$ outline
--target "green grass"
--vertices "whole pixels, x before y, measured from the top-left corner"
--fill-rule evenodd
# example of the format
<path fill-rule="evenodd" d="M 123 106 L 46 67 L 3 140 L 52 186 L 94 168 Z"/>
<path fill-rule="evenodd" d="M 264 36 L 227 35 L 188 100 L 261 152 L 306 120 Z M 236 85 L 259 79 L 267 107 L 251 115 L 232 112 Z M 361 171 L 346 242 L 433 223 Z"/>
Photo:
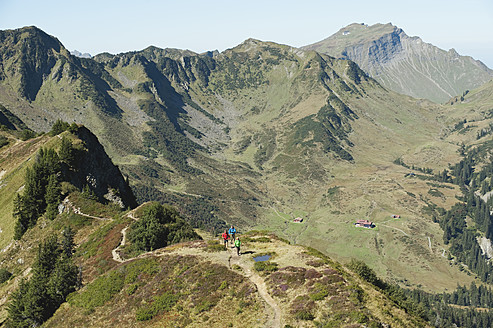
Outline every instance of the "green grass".
<path fill-rule="evenodd" d="M 266 273 L 268 273 L 273 272 L 278 270 L 278 264 L 275 262 L 265 261 L 261 261 L 263 262 L 255 262 L 254 265 L 254 269 L 259 272 Z"/>
<path fill-rule="evenodd" d="M 68 300 L 69 303 L 75 306 L 83 308 L 89 312 L 92 312 L 95 308 L 103 305 L 114 297 L 114 295 L 120 292 L 124 285 L 125 279 L 124 273 L 120 271 L 113 271 L 108 274 L 97 279 L 92 283 L 86 287 L 86 289 L 80 292 L 69 295 Z"/>
<path fill-rule="evenodd" d="M 158 313 L 171 310 L 178 301 L 180 299 L 180 295 L 175 295 L 168 292 L 155 297 L 152 304 L 138 309 L 136 313 L 136 319 L 139 321 L 144 321 L 149 320 L 156 316 Z"/>

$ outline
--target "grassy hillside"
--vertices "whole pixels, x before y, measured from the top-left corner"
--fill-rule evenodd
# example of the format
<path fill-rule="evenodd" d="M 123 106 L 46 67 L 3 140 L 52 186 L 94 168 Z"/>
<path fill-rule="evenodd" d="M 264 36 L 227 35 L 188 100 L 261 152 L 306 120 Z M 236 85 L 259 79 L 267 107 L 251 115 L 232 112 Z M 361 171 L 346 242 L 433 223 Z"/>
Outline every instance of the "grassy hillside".
<path fill-rule="evenodd" d="M 433 290 L 453 289 L 457 283 L 468 283 L 473 279 L 448 260 L 448 246 L 444 245 L 439 225 L 434 223 L 429 209 L 436 205 L 449 210 L 460 193 L 458 186 L 427 180 L 435 173 L 460 160 L 457 150 L 461 143 L 449 133 L 457 121 L 447 119 L 454 109 L 390 92 L 366 74 L 353 62 L 270 42 L 249 39 L 236 47 L 220 53 L 199 55 L 188 51 L 150 47 L 141 51 L 115 55 L 102 54 L 90 59 L 81 59 L 70 56 L 57 40 L 34 28 L 6 31 L 2 51 L 4 67 L 14 67 L 22 56 L 20 38 L 33 38 L 40 54 L 32 70 L 47 77 L 28 97 L 17 83 L 21 76 L 5 72 L 0 87 L 0 102 L 35 131 L 48 130 L 49 123 L 59 116 L 70 122 L 83 122 L 96 134 L 110 156 L 127 177 L 140 202 L 152 200 L 177 205 L 181 215 L 187 217 L 192 225 L 213 232 L 221 231 L 227 224 L 234 224 L 245 230 L 255 227 L 268 229 L 293 242 L 307 244 L 345 263 L 351 256 L 368 261 L 381 277 L 412 286 L 422 285 Z M 353 224 L 356 219 L 370 219 L 376 223 L 376 230 L 356 230 Z M 303 225 L 295 225 L 290 222 L 296 215 L 305 218 Z M 390 220 L 390 214 L 401 214 L 401 220 Z M 418 173 L 420 177 L 405 177 L 410 173 Z"/>
<path fill-rule="evenodd" d="M 383 323 L 398 327 L 413 326 L 427 326 L 423 321 L 407 314 L 369 285 L 364 283 L 339 265 L 303 247 L 287 245 L 274 236 L 255 233 L 243 237 L 243 254 L 240 258 L 230 250 L 223 250 L 223 246 L 216 251 L 214 241 L 188 243 L 169 247 L 123 263 L 95 280 L 70 297 L 69 301 L 48 321 L 47 326 L 63 327 L 83 324 L 91 327 L 106 326 L 172 326 L 251 327 L 265 326 L 274 327 L 314 327 L 318 324 L 344 326 L 378 326 Z M 253 257 L 270 253 L 271 259 L 266 262 L 254 262 Z"/>

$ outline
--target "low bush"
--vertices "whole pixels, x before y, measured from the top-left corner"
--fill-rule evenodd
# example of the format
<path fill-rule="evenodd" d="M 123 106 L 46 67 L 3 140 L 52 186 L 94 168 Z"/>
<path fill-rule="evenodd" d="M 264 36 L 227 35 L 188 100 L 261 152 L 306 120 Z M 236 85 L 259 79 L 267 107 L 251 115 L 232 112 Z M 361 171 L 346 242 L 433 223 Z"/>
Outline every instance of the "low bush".
<path fill-rule="evenodd" d="M 255 262 L 254 267 L 255 270 L 259 272 L 273 272 L 278 270 L 278 264 L 274 262 L 266 261 L 262 261 L 264 262 Z"/>
<path fill-rule="evenodd" d="M 9 280 L 12 275 L 8 270 L 4 268 L 0 268 L 0 284 L 4 283 L 5 281 Z"/>
<path fill-rule="evenodd" d="M 120 292 L 124 285 L 124 275 L 122 271 L 114 271 L 109 274 L 98 278 L 94 282 L 87 286 L 86 290 L 78 294 L 71 294 L 70 296 L 69 303 L 76 306 L 81 307 L 87 310 L 92 311 L 96 307 L 103 305 L 108 301 L 116 294 Z"/>
<path fill-rule="evenodd" d="M 179 295 L 175 295 L 169 292 L 168 292 L 156 297 L 153 303 L 147 306 L 141 308 L 137 310 L 136 315 L 136 319 L 139 321 L 145 321 L 151 319 L 159 313 L 162 312 L 171 310 L 176 304 L 180 297 Z"/>
<path fill-rule="evenodd" d="M 322 300 L 328 296 L 329 292 L 328 288 L 327 287 L 317 282 L 313 287 L 312 292 L 310 295 L 310 298 L 315 301 L 317 301 Z"/>
<path fill-rule="evenodd" d="M 207 242 L 206 251 L 209 252 L 218 252 L 223 251 L 225 250 L 225 246 L 220 242 L 216 240 L 211 240 Z"/>

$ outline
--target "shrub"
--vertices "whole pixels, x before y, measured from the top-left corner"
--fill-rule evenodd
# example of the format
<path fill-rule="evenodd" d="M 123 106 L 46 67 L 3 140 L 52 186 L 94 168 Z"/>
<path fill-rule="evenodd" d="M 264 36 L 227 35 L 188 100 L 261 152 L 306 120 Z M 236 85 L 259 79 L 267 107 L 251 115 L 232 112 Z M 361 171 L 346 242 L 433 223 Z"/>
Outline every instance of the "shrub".
<path fill-rule="evenodd" d="M 65 131 L 69 128 L 70 125 L 66 122 L 63 121 L 59 119 L 53 124 L 51 131 L 49 133 L 50 136 L 54 136 L 59 134 Z"/>
<path fill-rule="evenodd" d="M 327 286 L 325 286 L 319 283 L 315 283 L 315 284 L 313 287 L 313 292 L 314 293 L 310 294 L 310 298 L 315 301 L 323 300 L 324 298 L 328 296 L 329 292 Z"/>
<path fill-rule="evenodd" d="M 136 320 L 141 321 L 151 320 L 157 313 L 157 311 L 152 307 L 144 307 L 146 308 L 141 308 L 137 310 L 136 315 Z"/>
<path fill-rule="evenodd" d="M 296 318 L 303 320 L 314 320 L 314 315 L 308 311 L 304 310 L 297 313 L 296 314 Z"/>
<path fill-rule="evenodd" d="M 263 243 L 267 243 L 271 242 L 271 239 L 267 237 L 263 236 L 261 237 L 251 239 L 253 240 L 251 241 Z"/>
<path fill-rule="evenodd" d="M 9 280 L 12 275 L 8 270 L 4 268 L 0 268 L 0 284 L 1 284 L 6 281 Z"/>
<path fill-rule="evenodd" d="M 219 287 L 219 288 L 217 289 L 222 290 L 228 287 L 228 283 L 227 281 L 223 281 Z"/>
<path fill-rule="evenodd" d="M 0 148 L 1 148 L 9 143 L 8 137 L 7 139 L 5 136 L 0 135 Z"/>
<path fill-rule="evenodd" d="M 23 129 L 20 136 L 21 140 L 25 141 L 31 139 L 35 137 L 35 132 L 31 131 L 32 130 L 25 129 L 24 131 Z"/>
<path fill-rule="evenodd" d="M 309 298 L 308 295 L 301 295 L 296 297 L 293 301 L 291 305 L 291 313 L 294 314 L 297 319 L 306 320 L 312 320 L 315 318 L 313 314 L 312 313 L 313 308 L 314 310 L 315 305 L 314 301 Z"/>
<path fill-rule="evenodd" d="M 208 241 L 207 244 L 206 251 L 209 252 L 217 252 L 224 251 L 225 248 L 223 244 L 216 240 L 210 240 L 212 241 Z"/>
<path fill-rule="evenodd" d="M 134 294 L 138 287 L 138 284 L 135 283 L 135 284 L 130 285 L 127 289 L 126 291 L 127 295 L 131 295 Z"/>
<path fill-rule="evenodd" d="M 152 258 L 148 258 L 140 260 L 131 262 L 126 267 L 126 272 L 125 283 L 131 283 L 135 282 L 138 276 L 142 274 L 146 274 L 152 276 L 158 272 L 159 272 L 160 268 L 156 260 Z"/>
<path fill-rule="evenodd" d="M 122 272 L 114 271 L 107 275 L 100 277 L 90 284 L 85 291 L 70 298 L 69 302 L 74 305 L 88 310 L 92 310 L 96 307 L 103 305 L 108 301 L 113 298 L 114 295 L 120 292 L 124 284 L 124 276 Z"/>
<path fill-rule="evenodd" d="M 264 262 L 255 262 L 254 267 L 255 270 L 259 272 L 273 272 L 278 270 L 278 264 L 274 262 L 266 261 L 262 261 Z"/>

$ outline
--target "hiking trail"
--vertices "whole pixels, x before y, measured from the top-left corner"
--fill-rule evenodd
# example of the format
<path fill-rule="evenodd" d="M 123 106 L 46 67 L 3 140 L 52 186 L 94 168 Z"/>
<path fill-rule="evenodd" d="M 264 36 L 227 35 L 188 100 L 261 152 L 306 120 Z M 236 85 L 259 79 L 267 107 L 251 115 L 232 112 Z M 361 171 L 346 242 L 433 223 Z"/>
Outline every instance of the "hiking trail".
<path fill-rule="evenodd" d="M 281 310 L 277 302 L 273 299 L 269 293 L 264 279 L 253 270 L 253 263 L 247 256 L 237 256 L 236 249 L 228 245 L 226 252 L 215 253 L 211 253 L 200 251 L 196 248 L 186 248 L 180 247 L 178 248 L 174 245 L 156 250 L 143 253 L 136 257 L 126 259 L 122 259 L 118 251 L 126 242 L 126 236 L 128 226 L 121 230 L 122 235 L 122 239 L 120 243 L 116 248 L 112 250 L 113 259 L 117 262 L 122 263 L 138 258 L 142 258 L 152 256 L 168 256 L 174 254 L 199 256 L 225 265 L 232 269 L 233 265 L 238 265 L 241 269 L 241 274 L 250 280 L 257 288 L 260 297 L 264 300 L 267 305 L 267 316 L 265 322 L 265 327 L 274 328 L 281 328 L 282 314 Z"/>
<path fill-rule="evenodd" d="M 244 274 L 257 288 L 259 294 L 262 298 L 270 307 L 273 314 L 268 316 L 265 325 L 266 327 L 281 328 L 281 310 L 278 304 L 271 296 L 268 292 L 265 280 L 253 271 L 253 265 L 242 260 L 241 256 L 237 256 L 235 248 L 229 248 L 229 255 L 228 262 L 230 265 L 230 269 L 232 269 L 232 265 L 236 264 L 241 268 Z"/>

